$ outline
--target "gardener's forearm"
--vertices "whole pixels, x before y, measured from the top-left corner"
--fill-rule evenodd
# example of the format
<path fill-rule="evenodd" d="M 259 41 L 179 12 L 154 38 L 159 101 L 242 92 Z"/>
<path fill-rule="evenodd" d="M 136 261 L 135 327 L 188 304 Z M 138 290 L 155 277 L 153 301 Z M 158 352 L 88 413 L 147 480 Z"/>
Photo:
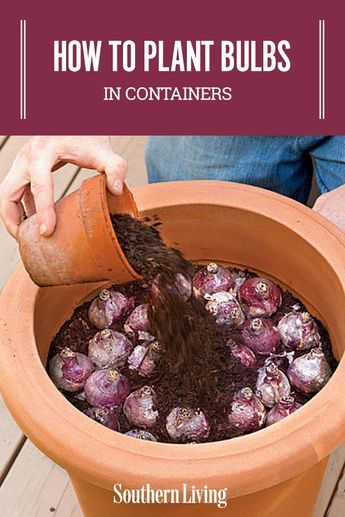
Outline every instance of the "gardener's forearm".
<path fill-rule="evenodd" d="M 56 220 L 54 208 L 53 183 L 51 173 L 66 163 L 72 163 L 82 167 L 91 168 L 106 174 L 108 189 L 115 195 L 121 194 L 127 169 L 127 162 L 112 151 L 109 137 L 105 136 L 86 137 L 50 136 L 39 136 L 33 138 L 21 149 L 0 186 L 0 214 L 9 233 L 15 238 L 24 213 L 24 203 L 26 215 L 30 215 L 37 211 L 42 235 L 48 236 L 52 234 L 55 228 Z"/>

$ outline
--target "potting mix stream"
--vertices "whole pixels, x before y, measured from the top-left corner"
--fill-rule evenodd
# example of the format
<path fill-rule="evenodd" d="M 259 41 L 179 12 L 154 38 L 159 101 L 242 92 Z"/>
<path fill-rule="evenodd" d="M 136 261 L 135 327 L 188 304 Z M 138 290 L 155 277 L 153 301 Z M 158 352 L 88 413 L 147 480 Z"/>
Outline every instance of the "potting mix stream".
<path fill-rule="evenodd" d="M 193 443 L 221 440 L 252 432 L 275 423 L 291 414 L 313 397 L 328 381 L 337 365 L 332 350 L 328 333 L 321 323 L 310 315 L 299 300 L 273 282 L 249 271 L 223 267 L 215 263 L 202 266 L 190 263 L 179 250 L 165 246 L 159 232 L 160 223 L 156 218 L 139 221 L 126 214 L 112 215 L 112 223 L 120 244 L 131 265 L 144 279 L 104 289 L 90 302 L 86 302 L 75 310 L 71 319 L 64 324 L 51 343 L 49 358 L 49 373 L 54 383 L 74 406 L 105 426 L 137 438 L 160 442 Z"/>

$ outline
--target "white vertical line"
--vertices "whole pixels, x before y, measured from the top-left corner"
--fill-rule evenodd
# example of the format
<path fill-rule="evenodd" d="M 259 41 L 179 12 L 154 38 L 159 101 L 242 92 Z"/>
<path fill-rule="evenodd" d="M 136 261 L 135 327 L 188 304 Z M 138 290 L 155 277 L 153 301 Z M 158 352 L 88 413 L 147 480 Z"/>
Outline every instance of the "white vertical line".
<path fill-rule="evenodd" d="M 325 20 L 322 20 L 322 48 L 322 64 L 323 62 L 322 71 L 322 118 L 325 119 Z"/>
<path fill-rule="evenodd" d="M 325 20 L 319 20 L 319 120 L 325 120 Z"/>
<path fill-rule="evenodd" d="M 23 23 L 23 27 L 24 31 L 23 36 L 23 54 L 24 58 L 23 67 L 23 118 L 26 119 L 26 20 L 24 20 Z"/>
<path fill-rule="evenodd" d="M 22 67 L 23 63 L 22 46 L 23 27 L 22 20 L 20 20 L 20 119 L 22 119 L 22 112 L 23 108 L 22 101 Z"/>
<path fill-rule="evenodd" d="M 26 20 L 20 20 L 20 120 L 26 119 Z"/>
<path fill-rule="evenodd" d="M 319 110 L 319 119 L 321 119 L 321 104 L 322 106 L 321 97 L 321 82 L 322 84 L 321 77 L 321 20 L 319 20 L 319 86 L 318 90 Z"/>

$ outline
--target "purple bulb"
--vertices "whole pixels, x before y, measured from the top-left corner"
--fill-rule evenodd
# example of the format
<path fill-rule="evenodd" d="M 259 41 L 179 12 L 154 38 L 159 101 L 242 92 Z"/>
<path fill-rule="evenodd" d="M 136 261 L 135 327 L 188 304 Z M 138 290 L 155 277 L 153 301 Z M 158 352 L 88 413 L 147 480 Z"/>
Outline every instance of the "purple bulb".
<path fill-rule="evenodd" d="M 155 408 L 155 401 L 154 403 L 155 395 L 154 390 L 148 386 L 144 386 L 132 392 L 125 400 L 123 408 L 124 413 L 129 422 L 139 427 L 150 428 L 154 426 L 159 415 L 158 411 Z"/>
<path fill-rule="evenodd" d="M 256 357 L 254 353 L 250 348 L 243 344 L 235 342 L 232 338 L 227 342 L 227 346 L 229 349 L 231 355 L 239 360 L 243 365 L 248 367 L 253 366 L 257 362 Z"/>
<path fill-rule="evenodd" d="M 260 316 L 270 316 L 275 313 L 281 304 L 282 298 L 280 288 L 273 282 L 267 279 L 260 277 L 253 277 L 244 282 L 239 291 L 240 301 L 246 310 L 249 316 L 254 318 Z"/>
<path fill-rule="evenodd" d="M 141 304 L 134 309 L 127 319 L 125 323 L 124 328 L 125 332 L 131 337 L 137 336 L 139 332 L 146 332 L 150 330 L 150 327 L 148 315 L 148 308 L 149 308 L 148 304 Z"/>
<path fill-rule="evenodd" d="M 279 344 L 280 340 L 280 336 L 277 328 L 273 325 L 272 321 L 266 318 L 254 318 L 256 319 L 246 321 L 243 326 L 241 334 L 244 344 L 250 348 L 256 353 L 263 355 L 268 355 L 274 352 Z"/>
<path fill-rule="evenodd" d="M 140 375 L 146 377 L 150 375 L 153 371 L 161 356 L 162 352 L 161 345 L 156 341 L 151 342 L 145 342 L 136 346 L 131 354 L 128 359 L 128 364 L 130 369 L 137 371 Z"/>
<path fill-rule="evenodd" d="M 266 367 L 260 368 L 257 381 L 257 392 L 266 407 L 272 407 L 282 399 L 290 395 L 290 391 L 291 389 L 289 381 L 285 374 L 273 363 L 269 363 Z"/>
<path fill-rule="evenodd" d="M 318 331 L 318 327 L 316 323 L 308 312 L 290 312 L 281 319 L 278 324 L 278 329 L 284 346 L 289 350 L 297 350 L 301 351 L 308 350 L 312 348 L 320 347 L 321 339 L 320 335 Z"/>
<path fill-rule="evenodd" d="M 101 407 L 94 407 L 88 408 L 85 412 L 85 414 L 97 422 L 101 424 L 110 429 L 118 431 L 119 430 L 119 426 L 116 412 L 113 409 Z"/>
<path fill-rule="evenodd" d="M 292 385 L 301 392 L 306 394 L 318 392 L 328 381 L 332 374 L 330 367 L 320 347 L 312 350 L 308 353 L 295 359 L 290 365 L 288 369 L 288 376 Z"/>
<path fill-rule="evenodd" d="M 97 332 L 94 337 L 90 340 L 88 350 L 88 356 L 97 367 L 102 368 L 119 368 L 125 365 L 127 360 L 133 349 L 133 344 L 124 334 L 108 329 L 104 329 L 104 330 Z"/>
<path fill-rule="evenodd" d="M 266 411 L 264 406 L 260 399 L 253 392 L 249 387 L 243 388 L 234 395 L 230 413 L 228 416 L 228 420 L 231 428 L 236 430 L 240 433 L 245 433 L 255 431 L 259 429 L 264 425 L 266 416 Z"/>
<path fill-rule="evenodd" d="M 268 412 L 266 422 L 266 426 L 271 425 L 285 418 L 294 412 L 301 407 L 301 404 L 297 403 L 291 395 L 281 399 L 278 403 L 274 405 L 272 409 Z"/>
<path fill-rule="evenodd" d="M 111 291 L 107 289 L 103 289 L 99 294 L 98 297 L 93 300 L 89 308 L 88 314 L 89 320 L 95 327 L 101 330 L 109 327 L 123 315 L 131 306 L 133 302 L 133 299 L 128 299 L 121 293 L 117 291 Z"/>
<path fill-rule="evenodd" d="M 100 407 L 120 407 L 130 392 L 130 385 L 127 378 L 116 370 L 112 369 L 107 369 L 103 370 L 96 370 L 87 380 L 84 387 L 85 397 L 88 403 L 93 406 Z"/>
<path fill-rule="evenodd" d="M 210 295 L 205 295 L 205 297 L 208 301 L 206 304 L 206 309 L 212 314 L 216 317 L 217 323 L 226 325 L 229 327 L 238 327 L 244 323 L 245 316 L 239 304 L 233 294 L 224 291 L 220 291 Z"/>
<path fill-rule="evenodd" d="M 193 286 L 194 294 L 198 297 L 203 298 L 207 294 L 212 294 L 219 291 L 227 291 L 234 286 L 234 281 L 233 277 L 231 273 L 228 269 L 223 268 L 215 263 L 211 263 L 206 267 L 205 267 L 200 270 L 196 274 L 193 279 Z"/>
<path fill-rule="evenodd" d="M 65 347 L 50 360 L 49 365 L 49 375 L 56 386 L 60 389 L 71 392 L 75 392 L 82 389 L 87 379 L 92 373 L 94 369 L 92 362 L 86 355 L 73 351 L 66 347 Z"/>
<path fill-rule="evenodd" d="M 206 440 L 208 438 L 210 431 L 210 427 L 203 412 L 199 410 L 194 411 L 190 408 L 175 407 L 168 415 L 166 421 L 166 429 L 170 438 L 175 442 L 188 442 L 193 441 L 197 442 Z"/>

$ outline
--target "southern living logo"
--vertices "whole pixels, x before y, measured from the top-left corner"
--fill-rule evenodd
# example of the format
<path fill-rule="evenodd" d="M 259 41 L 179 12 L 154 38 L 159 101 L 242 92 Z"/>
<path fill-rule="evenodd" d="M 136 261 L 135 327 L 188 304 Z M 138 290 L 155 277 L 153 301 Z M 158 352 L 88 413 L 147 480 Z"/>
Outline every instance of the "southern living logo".
<path fill-rule="evenodd" d="M 194 485 L 190 486 L 186 483 L 182 484 L 180 489 L 153 489 L 149 483 L 137 488 L 131 489 L 127 488 L 123 488 L 121 483 L 116 483 L 113 488 L 114 492 L 113 501 L 114 504 L 212 504 L 222 509 L 227 507 L 227 488 L 215 489 L 209 489 L 206 485 L 200 488 L 195 487 Z"/>

